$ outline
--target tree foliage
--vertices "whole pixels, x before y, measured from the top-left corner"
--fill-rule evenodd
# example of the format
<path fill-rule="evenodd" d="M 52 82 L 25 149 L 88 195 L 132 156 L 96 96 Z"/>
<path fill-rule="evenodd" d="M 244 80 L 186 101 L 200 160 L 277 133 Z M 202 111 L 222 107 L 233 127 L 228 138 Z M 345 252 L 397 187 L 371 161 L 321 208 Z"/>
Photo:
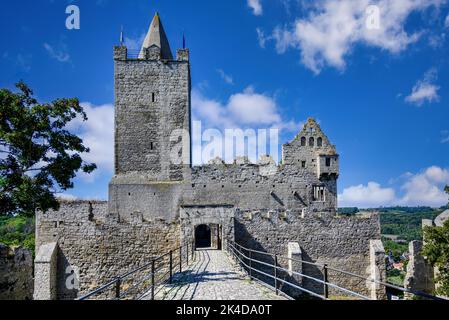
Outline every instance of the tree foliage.
<path fill-rule="evenodd" d="M 436 282 L 438 283 L 437 294 L 449 296 L 449 219 L 442 226 L 430 227 L 428 226 L 424 228 L 424 233 L 425 245 L 423 249 L 423 255 L 427 257 L 430 263 L 438 269 L 438 273 L 436 275 Z M 449 187 L 446 186 L 445 190 L 449 195 Z"/>
<path fill-rule="evenodd" d="M 79 116 L 85 122 L 87 117 L 77 99 L 59 99 L 49 103 L 40 104 L 34 97 L 32 91 L 25 83 L 21 82 L 15 86 L 19 89 L 17 93 L 6 89 L 0 89 L 0 215 L 21 214 L 33 216 L 37 210 L 46 211 L 50 209 L 58 210 L 59 204 L 55 195 L 60 192 L 73 188 L 73 180 L 79 170 L 89 174 L 96 169 L 96 165 L 83 161 L 81 154 L 90 151 L 83 144 L 82 139 L 69 132 L 66 127 L 69 122 Z"/>

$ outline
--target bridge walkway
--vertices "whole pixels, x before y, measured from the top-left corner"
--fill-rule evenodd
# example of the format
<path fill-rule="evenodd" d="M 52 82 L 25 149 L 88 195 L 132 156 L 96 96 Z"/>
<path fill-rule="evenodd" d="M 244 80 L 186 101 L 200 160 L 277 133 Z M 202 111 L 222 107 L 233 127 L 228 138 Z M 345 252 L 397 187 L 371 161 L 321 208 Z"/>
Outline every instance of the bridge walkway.
<path fill-rule="evenodd" d="M 205 250 L 198 250 L 195 254 L 195 258 L 184 272 L 174 275 L 172 284 L 165 284 L 156 291 L 155 300 L 285 300 L 284 297 L 276 295 L 272 290 L 256 282 L 250 280 L 227 255 L 224 251 L 204 249 Z"/>

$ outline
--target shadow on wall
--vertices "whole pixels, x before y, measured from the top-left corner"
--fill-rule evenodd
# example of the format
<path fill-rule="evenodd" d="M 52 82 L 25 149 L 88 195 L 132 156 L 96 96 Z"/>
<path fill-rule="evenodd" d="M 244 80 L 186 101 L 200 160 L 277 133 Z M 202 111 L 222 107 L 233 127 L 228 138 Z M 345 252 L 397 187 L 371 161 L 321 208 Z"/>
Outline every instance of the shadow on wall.
<path fill-rule="evenodd" d="M 236 242 L 244 247 L 264 253 L 251 253 L 251 258 L 272 265 L 275 263 L 274 253 L 278 253 L 278 266 L 288 270 L 287 247 L 276 250 L 267 248 L 273 248 L 275 244 L 265 245 L 251 235 L 245 225 L 235 219 L 235 236 Z M 278 278 L 311 291 L 320 295 L 324 294 L 324 289 L 323 285 L 315 281 L 296 275 L 291 275 L 287 272 L 279 269 L 276 274 Z M 279 281 L 278 282 L 278 288 L 283 292 L 296 299 L 307 299 L 313 297 L 300 290 Z M 293 267 L 293 271 L 299 272 L 319 279 L 323 279 L 323 273 L 321 269 L 316 266 L 302 263 L 302 271 L 297 268 Z M 274 277 L 274 268 L 253 261 L 250 265 L 254 268 Z M 252 276 L 274 287 L 274 279 L 270 277 L 252 270 Z M 302 261 L 313 262 L 306 252 L 302 251 Z M 250 263 L 248 259 L 243 261 L 249 265 Z M 249 253 L 242 250 L 245 255 L 249 256 Z"/>
<path fill-rule="evenodd" d="M 69 262 L 66 256 L 62 250 L 58 247 L 57 264 L 57 300 L 75 300 L 78 296 L 80 282 L 79 281 L 79 271 L 76 266 L 72 266 Z"/>

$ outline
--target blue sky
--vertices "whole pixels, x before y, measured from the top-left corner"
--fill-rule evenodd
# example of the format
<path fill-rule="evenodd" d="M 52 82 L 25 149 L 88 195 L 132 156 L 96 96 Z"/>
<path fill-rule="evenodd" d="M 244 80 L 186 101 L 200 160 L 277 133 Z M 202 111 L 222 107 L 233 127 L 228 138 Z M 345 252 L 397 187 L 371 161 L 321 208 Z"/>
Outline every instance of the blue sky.
<path fill-rule="evenodd" d="M 123 24 L 127 47 L 137 51 L 156 10 L 160 13 L 173 51 L 182 46 L 182 33 L 186 35 L 187 46 L 191 53 L 193 100 L 193 115 L 207 126 L 221 128 L 230 123 L 244 127 L 281 127 L 281 144 L 292 139 L 302 122 L 311 116 L 317 119 L 325 132 L 337 147 L 341 157 L 341 173 L 339 181 L 340 205 L 358 205 L 364 207 L 387 205 L 444 205 L 447 198 L 442 191 L 443 184 L 449 184 L 449 35 L 449 5 L 445 0 L 323 0 L 319 1 L 283 0 L 188 1 L 98 0 L 67 1 L 59 0 L 19 0 L 4 2 L 0 14 L 0 87 L 11 88 L 21 78 L 32 87 L 40 100 L 46 101 L 61 97 L 78 97 L 84 104 L 90 119 L 87 124 L 74 123 L 72 129 L 81 135 L 93 151 L 86 159 L 96 162 L 100 168 L 91 176 L 78 175 L 75 189 L 66 192 L 75 197 L 107 199 L 107 185 L 113 173 L 112 159 L 113 73 L 112 47 L 119 42 L 120 29 Z M 66 30 L 66 7 L 72 3 L 80 8 L 80 30 Z M 368 29 L 367 19 L 376 15 L 366 7 L 375 4 L 379 10 L 378 28 Z M 256 120 L 251 121 L 251 114 L 261 115 Z"/>

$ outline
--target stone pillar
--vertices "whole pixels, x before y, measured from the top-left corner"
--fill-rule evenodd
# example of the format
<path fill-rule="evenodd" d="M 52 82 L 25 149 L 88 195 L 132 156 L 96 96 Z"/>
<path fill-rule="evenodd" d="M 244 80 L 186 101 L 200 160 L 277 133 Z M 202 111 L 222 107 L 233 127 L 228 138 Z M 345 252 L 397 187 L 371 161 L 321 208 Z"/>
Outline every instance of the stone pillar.
<path fill-rule="evenodd" d="M 381 240 L 370 240 L 370 278 L 382 282 L 386 282 L 386 274 L 385 251 Z M 370 287 L 371 299 L 376 300 L 386 300 L 386 287 L 377 283 L 370 282 L 366 284 Z"/>
<path fill-rule="evenodd" d="M 209 226 L 211 234 L 211 248 L 216 249 L 218 249 L 218 225 L 216 224 L 210 224 Z"/>
<path fill-rule="evenodd" d="M 302 252 L 298 242 L 289 242 L 288 245 L 288 257 L 289 259 L 302 260 Z M 302 273 L 302 262 L 291 260 L 288 261 L 288 266 L 289 274 L 290 276 L 295 278 L 298 282 L 301 282 L 301 277 L 293 274 L 292 270 L 293 271 L 300 273 Z"/>
<path fill-rule="evenodd" d="M 50 243 L 42 245 L 38 248 L 37 254 L 35 260 L 35 272 L 34 295 L 34 300 L 55 300 L 57 297 L 57 253 L 58 247 L 57 243 Z"/>
<path fill-rule="evenodd" d="M 428 264 L 423 256 L 421 255 L 423 244 L 421 241 L 412 241 L 409 245 L 409 262 L 407 266 L 407 273 L 404 282 L 404 287 L 416 291 L 421 291 L 426 293 L 433 294 L 435 289 L 433 269 L 431 265 Z M 405 299 L 410 300 L 416 297 L 412 294 L 406 293 L 405 295 Z"/>

